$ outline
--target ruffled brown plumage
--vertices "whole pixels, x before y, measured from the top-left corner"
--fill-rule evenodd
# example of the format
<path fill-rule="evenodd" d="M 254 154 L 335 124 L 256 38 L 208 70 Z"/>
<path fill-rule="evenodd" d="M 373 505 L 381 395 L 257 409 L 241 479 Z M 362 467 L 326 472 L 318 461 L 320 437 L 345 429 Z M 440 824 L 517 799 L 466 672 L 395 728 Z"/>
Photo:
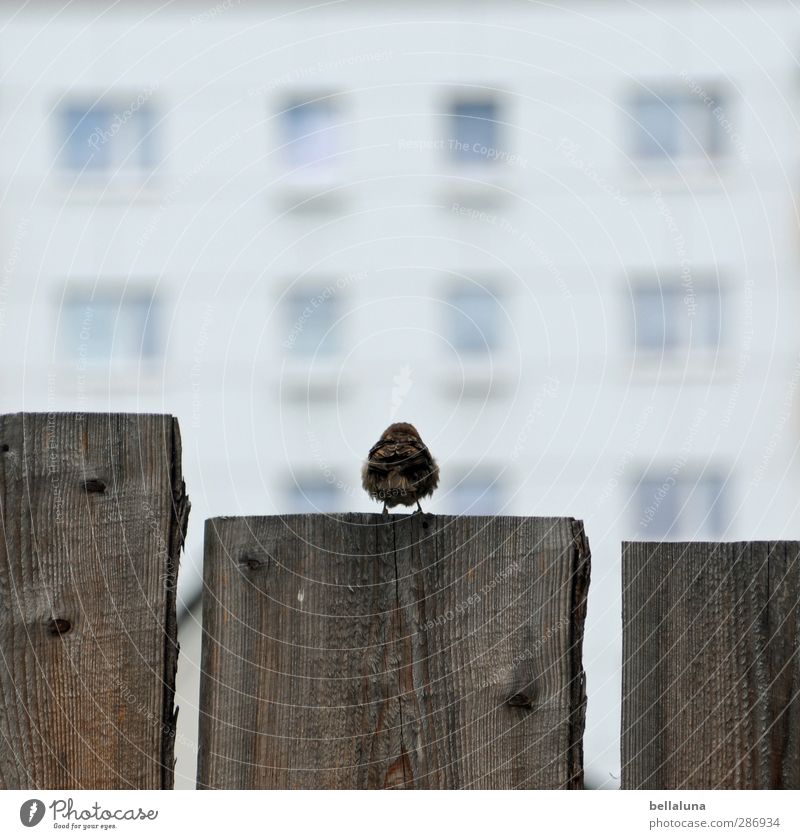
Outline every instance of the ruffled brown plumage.
<path fill-rule="evenodd" d="M 384 514 L 388 508 L 400 505 L 410 506 L 416 503 L 421 512 L 420 499 L 431 495 L 439 483 L 439 467 L 413 425 L 401 422 L 392 424 L 384 431 L 379 440 L 371 449 L 362 469 L 362 486 L 372 499 L 384 502 Z"/>

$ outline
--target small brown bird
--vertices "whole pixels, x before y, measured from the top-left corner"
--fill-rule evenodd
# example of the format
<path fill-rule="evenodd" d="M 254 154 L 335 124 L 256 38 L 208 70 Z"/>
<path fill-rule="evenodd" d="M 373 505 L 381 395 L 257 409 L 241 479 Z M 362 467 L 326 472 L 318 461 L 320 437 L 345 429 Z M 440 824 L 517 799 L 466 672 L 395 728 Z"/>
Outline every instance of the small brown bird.
<path fill-rule="evenodd" d="M 439 483 L 439 468 L 413 424 L 400 422 L 391 425 L 384 431 L 379 440 L 371 449 L 362 469 L 362 486 L 371 498 L 384 502 L 383 514 L 387 514 L 387 508 L 399 505 L 411 506 L 415 503 L 421 513 L 422 509 L 418 499 L 431 495 Z"/>

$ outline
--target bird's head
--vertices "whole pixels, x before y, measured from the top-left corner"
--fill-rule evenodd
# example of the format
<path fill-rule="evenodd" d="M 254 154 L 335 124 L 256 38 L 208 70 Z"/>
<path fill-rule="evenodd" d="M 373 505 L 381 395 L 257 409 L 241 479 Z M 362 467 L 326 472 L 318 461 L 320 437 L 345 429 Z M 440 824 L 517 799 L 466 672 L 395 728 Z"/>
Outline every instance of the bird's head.
<path fill-rule="evenodd" d="M 398 434 L 410 434 L 419 437 L 419 433 L 413 424 L 403 422 L 392 423 L 381 435 L 382 440 L 390 438 Z"/>

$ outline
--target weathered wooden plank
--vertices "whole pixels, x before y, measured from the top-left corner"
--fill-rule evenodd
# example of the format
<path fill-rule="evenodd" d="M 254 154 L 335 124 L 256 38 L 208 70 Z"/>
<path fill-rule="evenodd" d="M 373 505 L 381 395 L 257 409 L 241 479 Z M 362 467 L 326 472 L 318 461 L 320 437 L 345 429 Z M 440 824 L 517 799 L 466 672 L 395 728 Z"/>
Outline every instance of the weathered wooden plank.
<path fill-rule="evenodd" d="M 622 786 L 627 789 L 735 789 L 800 788 L 797 754 L 800 702 L 798 695 L 798 599 L 800 595 L 800 542 L 706 543 L 635 543 L 623 544 L 623 646 Z"/>
<path fill-rule="evenodd" d="M 581 649 L 589 566 L 588 548 L 580 523 L 570 519 L 355 515 L 212 519 L 206 525 L 203 665 L 198 786 L 202 788 L 562 788 L 582 785 L 582 742 L 585 702 Z"/>
<path fill-rule="evenodd" d="M 373 786 L 391 769 L 392 756 L 399 754 L 399 707 L 387 676 L 396 658 L 390 626 L 397 618 L 390 526 L 364 526 L 322 515 L 243 519 L 214 519 L 206 523 L 204 625 L 200 711 L 199 786 L 234 788 L 337 788 L 348 785 Z M 383 732 L 384 737 L 369 737 L 373 731 Z"/>
<path fill-rule="evenodd" d="M 178 558 L 189 509 L 181 473 L 180 439 L 177 423 L 171 416 L 50 413 L 0 416 L 0 783 L 3 788 L 172 788 L 175 721 L 173 706 L 177 653 L 175 597 Z"/>

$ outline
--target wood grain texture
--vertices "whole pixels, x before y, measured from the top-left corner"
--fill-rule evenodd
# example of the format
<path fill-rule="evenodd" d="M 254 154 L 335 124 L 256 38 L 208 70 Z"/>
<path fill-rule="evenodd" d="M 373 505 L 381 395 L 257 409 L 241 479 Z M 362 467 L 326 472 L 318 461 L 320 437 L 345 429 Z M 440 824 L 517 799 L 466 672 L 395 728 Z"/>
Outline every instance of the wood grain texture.
<path fill-rule="evenodd" d="M 800 789 L 800 665 L 798 661 L 800 577 L 800 542 L 703 543 L 638 543 L 623 544 L 623 648 L 622 788 L 630 789 Z"/>
<path fill-rule="evenodd" d="M 0 417 L 0 755 L 0 784 L 3 788 L 68 789 L 172 788 L 175 715 L 173 708 L 177 645 L 175 598 L 178 560 L 189 508 L 181 473 L 180 437 L 176 420 L 169 416 L 104 414 L 19 414 Z"/>
<path fill-rule="evenodd" d="M 581 786 L 585 692 L 581 653 L 590 556 L 581 524 L 570 519 L 353 514 L 214 519 L 206 522 L 198 788 L 458 789 L 463 788 L 575 788 Z"/>

